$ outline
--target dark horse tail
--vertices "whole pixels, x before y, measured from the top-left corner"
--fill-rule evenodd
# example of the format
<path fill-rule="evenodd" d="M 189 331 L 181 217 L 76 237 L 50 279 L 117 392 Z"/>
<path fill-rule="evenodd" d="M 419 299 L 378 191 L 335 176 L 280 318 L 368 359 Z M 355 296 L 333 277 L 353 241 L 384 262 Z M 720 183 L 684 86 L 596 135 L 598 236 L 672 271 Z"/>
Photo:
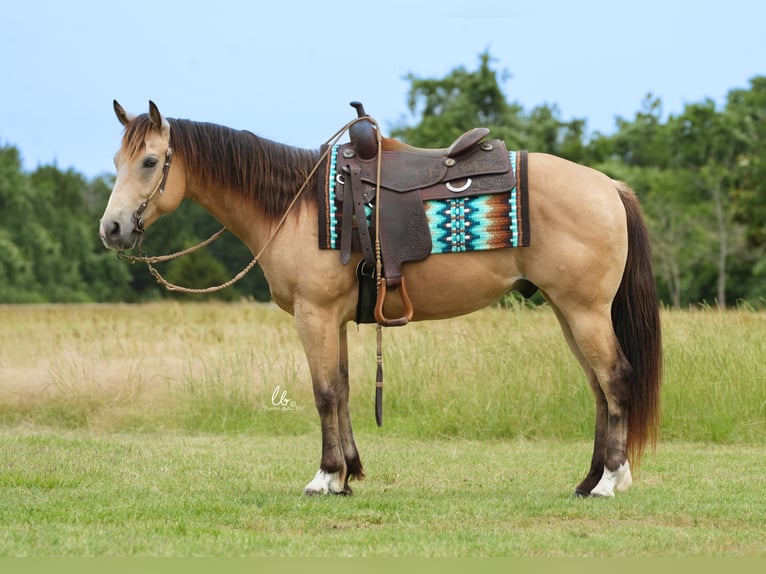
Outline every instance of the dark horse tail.
<path fill-rule="evenodd" d="M 659 303 L 654 280 L 651 256 L 650 239 L 640 206 L 634 192 L 622 182 L 614 182 L 627 213 L 628 255 L 622 281 L 612 305 L 611 313 L 614 330 L 626 358 L 632 367 L 629 386 L 627 454 L 632 464 L 638 467 L 647 443 L 655 447 L 659 432 L 660 418 L 660 391 L 662 372 L 662 348 Z"/>

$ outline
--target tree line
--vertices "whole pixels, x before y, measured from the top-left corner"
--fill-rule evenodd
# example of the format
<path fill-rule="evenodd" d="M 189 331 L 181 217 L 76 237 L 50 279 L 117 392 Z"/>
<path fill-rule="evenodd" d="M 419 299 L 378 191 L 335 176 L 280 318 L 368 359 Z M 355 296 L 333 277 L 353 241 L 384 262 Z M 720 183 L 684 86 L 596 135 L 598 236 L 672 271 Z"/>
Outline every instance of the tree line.
<path fill-rule="evenodd" d="M 470 127 L 485 126 L 512 148 L 547 152 L 599 169 L 614 178 L 628 182 L 640 198 L 652 236 L 656 280 L 663 302 L 670 306 L 747 304 L 760 307 L 766 305 L 766 76 L 752 77 L 747 88 L 731 89 L 722 108 L 710 99 L 686 104 L 681 114 L 665 116 L 660 98 L 647 94 L 634 118 L 618 118 L 614 134 L 588 133 L 586 118 L 563 120 L 556 104 L 539 105 L 530 110 L 507 98 L 501 86 L 503 74 L 493 67 L 493 58 L 485 51 L 474 71 L 459 66 L 440 79 L 407 76 L 410 86 L 407 102 L 412 121 L 401 121 L 389 134 L 417 146 L 441 148 Z M 195 297 L 164 292 L 142 265 L 130 265 L 103 248 L 96 229 L 114 180 L 109 175 L 88 179 L 71 169 L 64 171 L 53 165 L 41 166 L 29 174 L 22 169 L 19 150 L 10 144 L 0 146 L 0 303 L 144 301 L 167 297 Z M 228 233 L 208 248 L 169 263 L 163 270 L 170 281 L 200 287 L 225 281 L 250 261 L 250 252 L 234 237 Z M 168 252 L 182 249 L 211 235 L 219 226 L 205 211 L 190 202 L 183 202 L 178 211 L 150 230 L 145 247 L 152 252 Z M 258 268 L 232 288 L 205 297 L 269 299 L 268 286 Z"/>

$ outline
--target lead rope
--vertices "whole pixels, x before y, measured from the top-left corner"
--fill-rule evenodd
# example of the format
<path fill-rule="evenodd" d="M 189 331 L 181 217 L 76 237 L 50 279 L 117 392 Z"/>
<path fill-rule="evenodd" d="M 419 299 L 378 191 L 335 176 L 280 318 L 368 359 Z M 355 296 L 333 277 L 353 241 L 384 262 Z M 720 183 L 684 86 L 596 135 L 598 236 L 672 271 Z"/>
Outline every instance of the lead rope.
<path fill-rule="evenodd" d="M 202 294 L 216 292 L 229 287 L 239 281 L 253 269 L 280 229 L 312 178 L 331 152 L 332 148 L 348 129 L 356 123 L 363 120 L 372 122 L 378 133 L 378 149 L 380 153 L 381 143 L 377 121 L 369 117 L 355 119 L 347 123 L 325 142 L 326 149 L 312 169 L 289 204 L 283 215 L 262 247 L 249 263 L 231 279 L 221 284 L 204 288 L 191 288 L 173 284 L 163 277 L 153 264 L 172 260 L 194 252 L 211 244 L 227 230 L 223 227 L 207 239 L 189 248 L 168 255 L 152 256 L 146 256 L 142 254 L 143 235 L 143 223 L 140 216 L 146 208 L 149 201 L 164 185 L 173 151 L 169 151 L 165 169 L 160 182 L 149 196 L 141 205 L 137 211 L 140 235 L 137 255 L 129 255 L 119 252 L 118 257 L 133 263 L 138 262 L 145 263 L 148 269 L 158 282 L 170 291 L 185 293 Z M 378 175 L 380 172 L 380 159 L 378 159 Z"/>

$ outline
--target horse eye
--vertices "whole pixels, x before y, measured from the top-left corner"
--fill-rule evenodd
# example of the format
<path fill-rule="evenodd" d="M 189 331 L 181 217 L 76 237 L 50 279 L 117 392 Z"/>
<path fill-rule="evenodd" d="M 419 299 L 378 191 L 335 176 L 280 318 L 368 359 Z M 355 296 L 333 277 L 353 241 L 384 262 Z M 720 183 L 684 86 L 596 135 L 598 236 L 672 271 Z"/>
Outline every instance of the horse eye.
<path fill-rule="evenodd" d="M 157 164 L 158 162 L 156 158 L 148 157 L 144 159 L 143 163 L 143 167 L 147 169 L 149 169 L 154 168 Z"/>

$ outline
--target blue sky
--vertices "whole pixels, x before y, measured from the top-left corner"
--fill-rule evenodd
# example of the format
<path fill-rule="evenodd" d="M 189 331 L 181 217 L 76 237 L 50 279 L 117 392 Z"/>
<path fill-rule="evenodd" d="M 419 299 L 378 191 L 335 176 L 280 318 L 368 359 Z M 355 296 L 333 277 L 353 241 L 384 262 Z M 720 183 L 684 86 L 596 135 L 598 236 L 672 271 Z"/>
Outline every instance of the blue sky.
<path fill-rule="evenodd" d="M 353 116 L 348 101 L 358 99 L 385 129 L 411 119 L 406 106 L 407 74 L 440 79 L 458 65 L 475 70 L 479 54 L 488 49 L 498 70 L 506 70 L 512 76 L 501 84 L 507 97 L 528 109 L 544 103 L 557 104 L 564 119 L 586 118 L 589 131 L 613 132 L 616 116 L 632 119 L 649 91 L 662 99 L 665 115 L 682 112 L 684 104 L 711 98 L 721 105 L 729 89 L 746 88 L 751 77 L 766 74 L 766 3 L 749 0 L 710 1 L 650 0 L 627 2 L 596 0 L 482 0 L 340 2 L 219 0 L 212 2 L 183 1 L 29 0 L 5 3 L 0 11 L 0 144 L 17 146 L 27 170 L 50 163 L 91 176 L 113 172 L 112 158 L 122 131 L 111 109 L 115 97 L 130 112 L 144 112 L 151 98 L 165 115 L 223 124 L 296 146 L 316 148 Z"/>

